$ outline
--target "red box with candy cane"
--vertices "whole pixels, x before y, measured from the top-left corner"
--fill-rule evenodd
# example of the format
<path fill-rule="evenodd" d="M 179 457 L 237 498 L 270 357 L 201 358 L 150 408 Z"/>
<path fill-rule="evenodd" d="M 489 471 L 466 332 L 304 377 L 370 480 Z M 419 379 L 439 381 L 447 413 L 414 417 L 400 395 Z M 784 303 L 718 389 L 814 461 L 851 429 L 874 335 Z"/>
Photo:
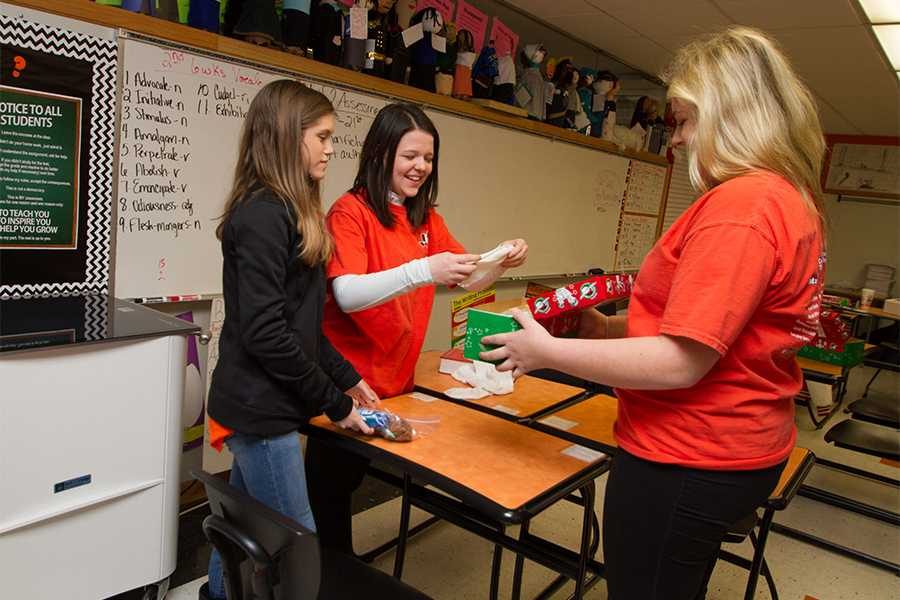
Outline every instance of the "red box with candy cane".
<path fill-rule="evenodd" d="M 631 294 L 634 282 L 633 275 L 608 275 L 606 276 L 595 276 L 528 299 L 528 306 L 535 319 L 543 325 L 552 335 L 559 337 L 573 334 L 578 326 L 581 311 L 610 300 L 615 300 L 627 297 Z"/>
<path fill-rule="evenodd" d="M 843 351 L 846 343 L 851 336 L 851 327 L 838 311 L 834 311 L 823 309 L 820 314 L 819 320 L 820 328 L 820 333 L 811 341 L 809 345 L 822 349 L 835 351 L 839 352 Z"/>

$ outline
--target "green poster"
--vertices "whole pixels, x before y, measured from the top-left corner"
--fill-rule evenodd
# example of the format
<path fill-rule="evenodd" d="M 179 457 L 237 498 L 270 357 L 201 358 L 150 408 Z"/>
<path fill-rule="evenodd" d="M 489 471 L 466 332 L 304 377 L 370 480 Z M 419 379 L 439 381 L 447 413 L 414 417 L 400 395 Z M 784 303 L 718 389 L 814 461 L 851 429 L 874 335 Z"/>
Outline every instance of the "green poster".
<path fill-rule="evenodd" d="M 0 85 L 0 249 L 61 249 L 77 247 L 77 222 L 79 195 L 78 185 L 81 111 L 81 99 Z"/>

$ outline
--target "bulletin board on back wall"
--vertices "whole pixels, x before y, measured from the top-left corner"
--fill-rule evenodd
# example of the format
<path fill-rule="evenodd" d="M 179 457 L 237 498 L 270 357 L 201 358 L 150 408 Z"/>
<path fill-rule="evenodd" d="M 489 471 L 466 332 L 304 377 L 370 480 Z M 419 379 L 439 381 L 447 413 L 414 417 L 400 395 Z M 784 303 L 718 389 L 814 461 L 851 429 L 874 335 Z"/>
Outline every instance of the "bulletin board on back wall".
<path fill-rule="evenodd" d="M 849 197 L 900 200 L 900 137 L 838 135 L 826 136 L 827 148 L 822 177 L 823 188 L 825 192 Z"/>
<path fill-rule="evenodd" d="M 221 293 L 221 254 L 214 232 L 230 183 L 242 120 L 256 92 L 269 81 L 285 76 L 296 77 L 326 94 L 337 108 L 335 154 L 324 185 L 323 199 L 328 206 L 353 184 L 360 148 L 375 115 L 390 99 L 267 69 L 265 65 L 249 63 L 134 36 L 120 36 L 121 71 L 118 182 L 116 225 L 116 294 L 121 297 L 155 298 Z M 441 135 L 439 211 L 456 237 L 472 252 L 485 252 L 506 238 L 527 238 L 530 248 L 529 262 L 513 276 L 530 277 L 585 272 L 592 267 L 634 269 L 655 237 L 662 204 L 666 167 L 428 109 Z M 623 260 L 616 262 L 616 242 L 621 243 Z"/>

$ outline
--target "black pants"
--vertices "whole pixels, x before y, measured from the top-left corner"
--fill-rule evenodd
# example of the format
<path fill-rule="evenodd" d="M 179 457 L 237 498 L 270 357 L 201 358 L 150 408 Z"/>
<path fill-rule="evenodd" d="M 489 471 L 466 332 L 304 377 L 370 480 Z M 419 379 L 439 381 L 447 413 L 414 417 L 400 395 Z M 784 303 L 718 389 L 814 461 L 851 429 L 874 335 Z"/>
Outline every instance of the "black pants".
<path fill-rule="evenodd" d="M 370 461 L 355 454 L 341 450 L 310 436 L 307 440 L 305 460 L 309 498 L 316 525 L 318 537 L 323 545 L 347 554 L 353 554 L 352 535 L 352 493 L 360 486 Z"/>
<path fill-rule="evenodd" d="M 603 517 L 603 546 L 610 600 L 699 600 L 705 597 L 706 587 L 716 562 L 720 545 L 729 527 L 763 503 L 774 489 L 786 463 L 755 471 L 714 471 L 693 469 L 651 462 L 635 457 L 620 449 L 613 460 L 606 489 Z"/>

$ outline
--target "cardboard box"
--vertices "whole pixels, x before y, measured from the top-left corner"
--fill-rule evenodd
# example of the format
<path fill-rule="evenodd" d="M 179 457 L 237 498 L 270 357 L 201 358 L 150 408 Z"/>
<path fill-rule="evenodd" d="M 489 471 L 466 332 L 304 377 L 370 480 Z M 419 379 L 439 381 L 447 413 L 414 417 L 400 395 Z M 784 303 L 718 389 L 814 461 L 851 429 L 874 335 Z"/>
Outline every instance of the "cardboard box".
<path fill-rule="evenodd" d="M 900 298 L 885 299 L 883 310 L 886 312 L 888 312 L 893 314 L 900 315 Z"/>
<path fill-rule="evenodd" d="M 485 349 L 480 340 L 488 335 L 513 331 L 522 328 L 508 313 L 514 308 L 528 309 L 537 321 L 555 337 L 574 335 L 578 327 L 581 311 L 605 302 L 628 297 L 632 291 L 634 280 L 633 275 L 608 275 L 593 277 L 555 289 L 537 284 L 528 284 L 528 298 L 488 303 L 468 308 L 464 352 L 464 357 L 479 361 L 478 354 Z M 472 319 L 477 312 L 478 329 L 472 329 Z M 495 319 L 485 314 L 500 317 Z"/>
<path fill-rule="evenodd" d="M 838 350 L 818 347 L 814 345 L 809 345 L 802 347 L 798 353 L 798 356 L 827 363 L 845 367 L 851 367 L 860 364 L 864 358 L 864 353 L 865 341 L 853 338 L 844 343 L 842 349 Z"/>
<path fill-rule="evenodd" d="M 495 348 L 483 345 L 481 339 L 494 334 L 514 332 L 522 328 L 519 324 L 509 313 L 513 308 L 524 308 L 523 300 L 517 300 L 497 302 L 481 305 L 476 308 L 469 308 L 464 351 L 464 357 L 474 360 L 482 360 L 479 353 Z"/>
<path fill-rule="evenodd" d="M 814 338 L 808 345 L 821 349 L 833 351 L 842 352 L 846 342 L 850 339 L 851 333 L 851 327 L 840 312 L 824 309 L 821 311 L 819 323 L 821 333 Z"/>
<path fill-rule="evenodd" d="M 452 374 L 459 368 L 467 364 L 471 364 L 472 360 L 464 356 L 464 352 L 462 347 L 454 347 L 440 355 L 439 372 L 446 374 Z"/>
<path fill-rule="evenodd" d="M 465 346 L 466 327 L 468 316 L 468 310 L 473 307 L 494 302 L 496 299 L 495 289 L 492 287 L 481 291 L 468 293 L 451 300 L 451 347 L 461 349 Z"/>
<path fill-rule="evenodd" d="M 634 280 L 632 275 L 610 275 L 606 276 L 597 276 L 552 290 L 528 299 L 528 305 L 536 320 L 542 324 L 553 336 L 558 337 L 573 335 L 577 329 L 582 311 L 607 301 L 624 298 L 630 295 L 633 287 Z"/>

